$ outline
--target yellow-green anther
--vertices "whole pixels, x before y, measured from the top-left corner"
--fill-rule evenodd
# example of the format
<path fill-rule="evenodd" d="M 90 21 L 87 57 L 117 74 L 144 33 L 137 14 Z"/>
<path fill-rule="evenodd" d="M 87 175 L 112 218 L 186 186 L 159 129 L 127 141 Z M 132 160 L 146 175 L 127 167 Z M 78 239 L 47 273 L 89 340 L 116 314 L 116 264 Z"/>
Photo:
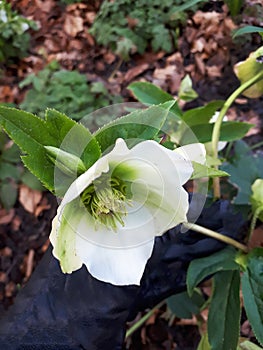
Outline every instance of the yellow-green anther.
<path fill-rule="evenodd" d="M 126 184 L 122 181 L 115 177 L 109 178 L 108 175 L 103 175 L 98 179 L 97 179 L 89 186 L 85 189 L 81 195 L 82 202 L 91 215 L 99 222 L 112 229 L 115 231 L 117 230 L 117 222 L 124 226 L 123 218 L 127 213 L 126 205 L 129 205 L 129 201 L 126 197 Z"/>
<path fill-rule="evenodd" d="M 44 146 L 47 152 L 47 154 L 50 160 L 63 172 L 68 175 L 80 175 L 80 174 L 85 172 L 86 170 L 85 166 L 81 159 L 78 157 L 72 154 L 55 147 L 51 146 Z"/>

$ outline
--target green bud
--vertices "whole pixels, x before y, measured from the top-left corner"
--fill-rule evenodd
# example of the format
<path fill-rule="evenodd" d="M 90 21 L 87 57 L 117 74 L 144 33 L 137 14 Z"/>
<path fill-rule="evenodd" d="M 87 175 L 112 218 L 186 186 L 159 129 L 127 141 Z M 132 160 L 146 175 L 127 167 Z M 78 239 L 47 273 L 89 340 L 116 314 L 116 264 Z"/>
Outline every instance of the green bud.
<path fill-rule="evenodd" d="M 51 146 L 44 146 L 47 152 L 47 154 L 49 158 L 60 170 L 66 174 L 71 176 L 76 174 L 79 175 L 87 170 L 84 164 L 80 158 L 72 154 L 55 147 Z"/>

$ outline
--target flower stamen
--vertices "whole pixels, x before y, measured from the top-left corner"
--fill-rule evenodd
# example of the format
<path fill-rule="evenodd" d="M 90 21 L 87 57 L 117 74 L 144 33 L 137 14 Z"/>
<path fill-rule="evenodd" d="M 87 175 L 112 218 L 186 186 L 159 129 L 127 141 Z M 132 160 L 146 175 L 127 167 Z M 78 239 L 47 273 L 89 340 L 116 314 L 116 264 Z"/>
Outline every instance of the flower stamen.
<path fill-rule="evenodd" d="M 90 214 L 97 220 L 101 223 L 115 231 L 117 231 L 117 222 L 124 226 L 123 216 L 127 215 L 126 205 L 129 204 L 127 198 L 127 184 L 123 181 L 116 177 L 110 177 L 106 174 L 103 174 L 84 190 L 81 195 L 81 200 L 84 205 Z"/>

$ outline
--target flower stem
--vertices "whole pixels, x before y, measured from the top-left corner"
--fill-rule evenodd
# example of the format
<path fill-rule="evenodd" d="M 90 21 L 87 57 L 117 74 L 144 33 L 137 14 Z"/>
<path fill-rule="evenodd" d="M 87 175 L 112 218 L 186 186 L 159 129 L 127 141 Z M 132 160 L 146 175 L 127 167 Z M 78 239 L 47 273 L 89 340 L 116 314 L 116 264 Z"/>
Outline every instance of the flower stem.
<path fill-rule="evenodd" d="M 220 131 L 223 120 L 224 117 L 227 111 L 235 100 L 239 95 L 257 82 L 263 79 L 263 71 L 260 71 L 260 72 L 244 83 L 232 93 L 229 97 L 225 102 L 219 114 L 218 118 L 215 123 L 213 130 L 212 137 L 212 148 L 213 156 L 216 160 L 218 157 L 218 144 L 220 136 Z M 215 199 L 220 198 L 220 181 L 218 177 L 217 177 L 213 179 L 214 197 Z"/>
<path fill-rule="evenodd" d="M 166 301 L 162 301 L 152 309 L 146 314 L 138 321 L 129 329 L 127 330 L 125 338 L 126 339 L 130 336 L 139 328 L 153 315 L 155 311 L 161 307 L 165 302 Z"/>
<path fill-rule="evenodd" d="M 240 250 L 241 250 L 246 253 L 248 252 L 248 247 L 231 238 L 227 236 L 221 234 L 214 231 L 201 226 L 196 224 L 190 223 L 183 223 L 183 226 L 189 229 L 208 236 L 214 238 L 227 244 L 231 245 Z"/>
<path fill-rule="evenodd" d="M 261 206 L 257 208 L 254 213 L 252 218 L 250 227 L 249 236 L 249 241 L 255 228 L 257 219 L 258 219 L 259 215 L 263 210 L 263 206 Z"/>

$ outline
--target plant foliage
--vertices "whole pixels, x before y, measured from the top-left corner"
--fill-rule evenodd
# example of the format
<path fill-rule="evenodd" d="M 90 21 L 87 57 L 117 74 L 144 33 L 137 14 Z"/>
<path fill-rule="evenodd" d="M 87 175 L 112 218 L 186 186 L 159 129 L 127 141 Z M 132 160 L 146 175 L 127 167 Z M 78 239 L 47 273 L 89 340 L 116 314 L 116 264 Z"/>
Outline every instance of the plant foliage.
<path fill-rule="evenodd" d="M 4 62 L 13 60 L 17 58 L 21 58 L 25 56 L 29 47 L 30 40 L 30 36 L 28 32 L 29 29 L 37 29 L 36 23 L 21 16 L 15 11 L 12 10 L 10 3 L 6 2 L 6 0 L 2 0 L 0 3 L 0 62 Z"/>
<path fill-rule="evenodd" d="M 21 108 L 27 110 L 28 112 L 37 114 L 44 118 L 45 108 L 55 108 L 68 115 L 72 118 L 78 120 L 95 110 L 113 103 L 122 102 L 120 97 L 111 95 L 101 82 L 95 82 L 89 83 L 85 75 L 78 72 L 62 69 L 56 61 L 53 61 L 37 74 L 30 74 L 19 84 L 20 88 L 28 86 L 33 86 L 27 92 L 25 99 L 20 105 Z M 89 126 L 92 130 L 92 123 L 94 122 L 93 128 L 100 126 L 104 123 L 96 120 L 96 122 L 91 120 Z"/>

